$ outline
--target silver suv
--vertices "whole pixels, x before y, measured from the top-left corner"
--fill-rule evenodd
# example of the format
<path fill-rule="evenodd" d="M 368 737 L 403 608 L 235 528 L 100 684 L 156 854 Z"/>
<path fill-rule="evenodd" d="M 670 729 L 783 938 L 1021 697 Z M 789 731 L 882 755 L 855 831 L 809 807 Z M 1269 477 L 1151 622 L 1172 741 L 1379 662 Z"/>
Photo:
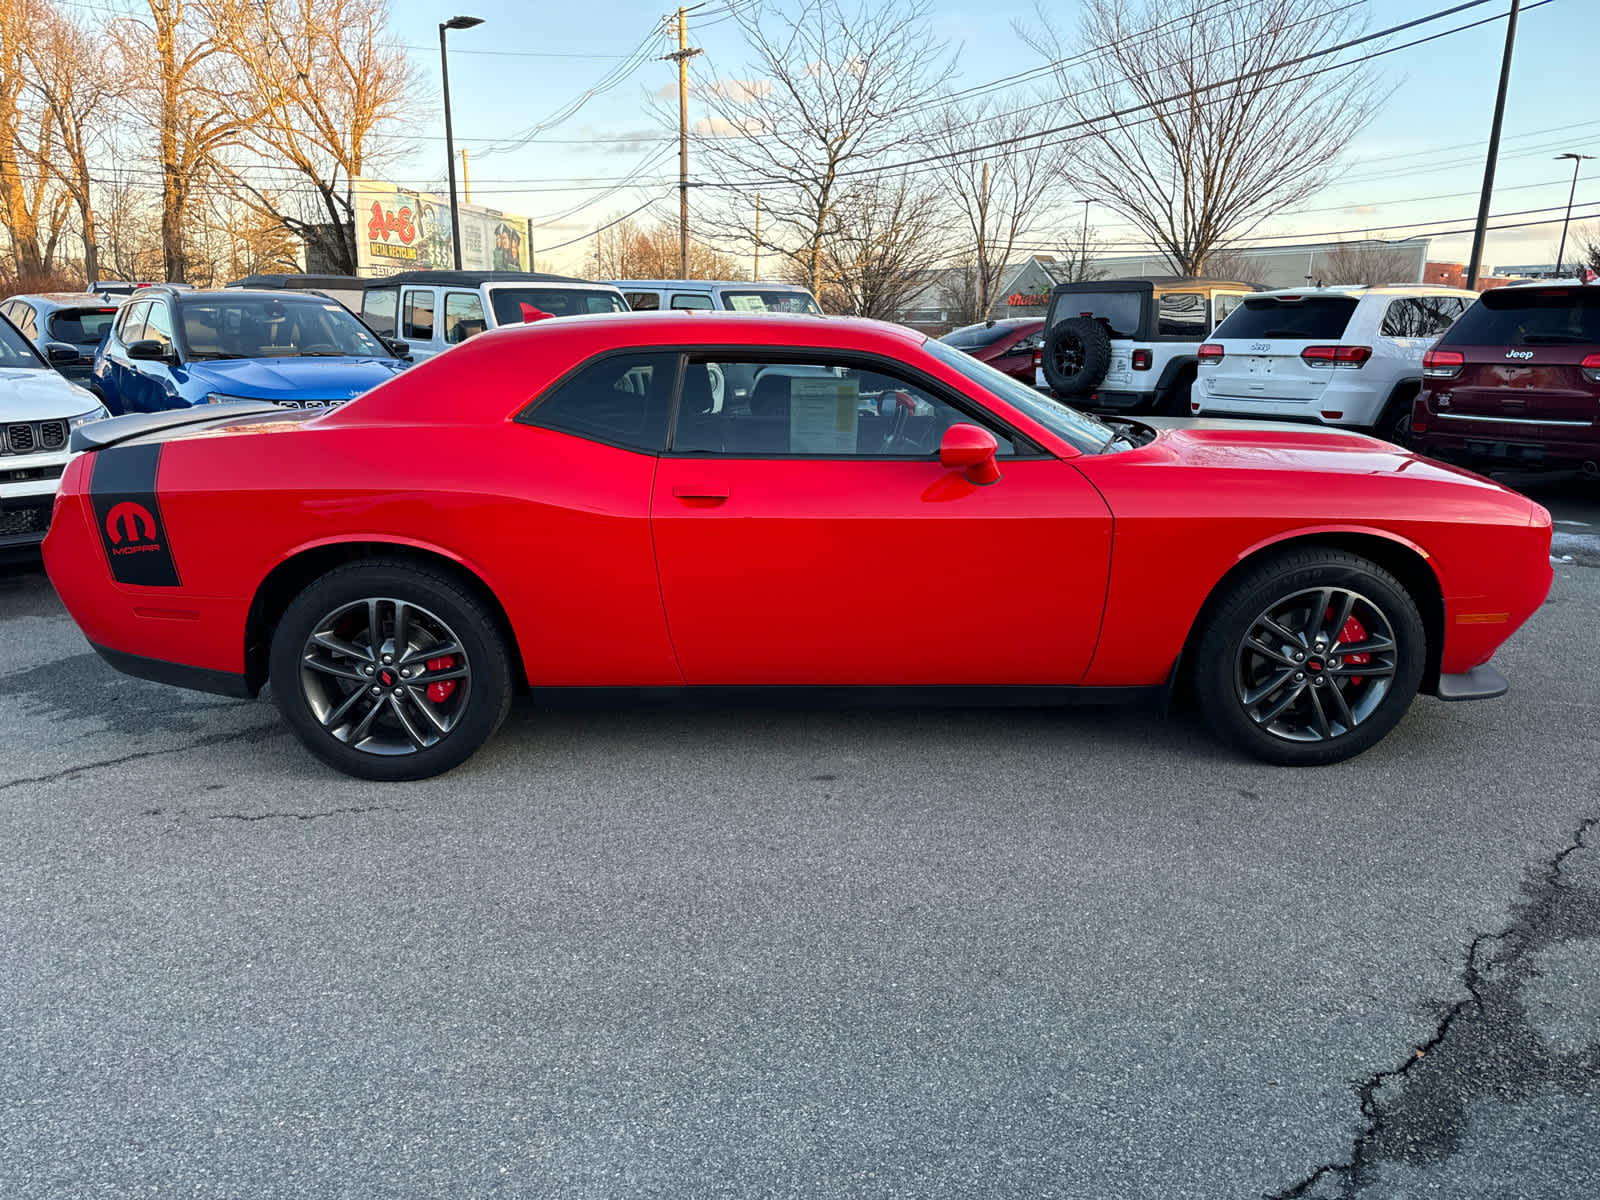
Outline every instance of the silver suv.
<path fill-rule="evenodd" d="M 1367 430 L 1399 444 L 1407 441 L 1412 404 L 1423 379 L 1423 355 L 1477 297 L 1472 291 L 1426 286 L 1341 286 L 1264 292 L 1251 296 L 1220 325 L 1200 351 L 1199 377 L 1191 395 L 1190 413 L 1293 419 Z"/>

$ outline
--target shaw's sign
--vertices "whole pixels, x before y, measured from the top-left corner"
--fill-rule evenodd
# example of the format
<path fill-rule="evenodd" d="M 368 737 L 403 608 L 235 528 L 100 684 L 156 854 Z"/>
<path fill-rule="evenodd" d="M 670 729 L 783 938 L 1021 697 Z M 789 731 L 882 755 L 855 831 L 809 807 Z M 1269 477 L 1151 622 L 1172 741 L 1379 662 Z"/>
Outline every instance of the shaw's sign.
<path fill-rule="evenodd" d="M 1007 300 L 1008 307 L 1039 307 L 1046 306 L 1049 301 L 1049 293 L 1027 294 L 1019 292 L 1010 295 Z"/>

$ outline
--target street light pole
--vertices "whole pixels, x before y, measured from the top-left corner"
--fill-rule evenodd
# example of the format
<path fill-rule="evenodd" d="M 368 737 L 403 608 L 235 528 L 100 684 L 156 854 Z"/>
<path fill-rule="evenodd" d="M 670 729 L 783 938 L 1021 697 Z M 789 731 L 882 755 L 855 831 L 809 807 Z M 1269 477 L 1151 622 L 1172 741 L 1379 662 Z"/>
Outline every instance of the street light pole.
<path fill-rule="evenodd" d="M 1555 266 L 1555 277 L 1560 278 L 1565 245 L 1578 175 L 1582 161 L 1591 160 L 1594 156 L 1568 152 L 1555 157 L 1557 161 L 1569 159 L 1574 161 L 1573 177 Z"/>
<path fill-rule="evenodd" d="M 1079 201 L 1084 207 L 1084 214 L 1080 242 L 1080 255 L 1076 271 L 1077 281 L 1082 281 L 1084 276 L 1086 253 L 1089 207 L 1092 202 L 1091 198 Z"/>
<path fill-rule="evenodd" d="M 465 30 L 483 23 L 482 19 L 468 16 L 455 16 L 439 25 L 445 130 L 447 147 L 448 181 L 450 196 L 451 226 L 454 270 L 461 270 L 461 247 L 451 112 L 446 45 L 447 30 Z"/>
<path fill-rule="evenodd" d="M 1476 290 L 1481 267 L 1500 139 L 1511 66 L 1520 0 L 1511 0 L 1501 68 L 1480 199 L 1480 203 L 1466 276 L 1467 289 Z"/>

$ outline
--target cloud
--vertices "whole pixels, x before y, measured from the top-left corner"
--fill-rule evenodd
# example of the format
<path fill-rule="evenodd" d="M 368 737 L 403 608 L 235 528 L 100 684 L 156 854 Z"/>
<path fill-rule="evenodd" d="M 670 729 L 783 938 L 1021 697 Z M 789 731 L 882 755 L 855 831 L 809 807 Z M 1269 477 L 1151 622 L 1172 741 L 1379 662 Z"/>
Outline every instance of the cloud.
<path fill-rule="evenodd" d="M 717 78 L 709 81 L 691 81 L 690 89 L 693 94 L 703 96 L 712 96 L 738 103 L 745 103 L 771 94 L 773 86 L 770 80 L 754 80 L 730 78 Z M 676 98 L 678 89 L 676 83 L 668 83 L 652 90 L 651 95 L 658 99 L 667 100 Z"/>
<path fill-rule="evenodd" d="M 760 123 L 754 120 L 740 121 L 732 121 L 719 117 L 711 117 L 695 122 L 691 130 L 697 135 L 726 136 L 753 136 L 760 130 Z"/>
<path fill-rule="evenodd" d="M 1348 206 L 1347 211 L 1360 215 L 1371 215 L 1378 212 L 1378 206 L 1371 204 L 1358 205 Z"/>
<path fill-rule="evenodd" d="M 579 136 L 592 140 L 576 149 L 597 151 L 604 154 L 636 155 L 642 151 L 656 147 L 673 134 L 663 128 L 642 128 L 615 130 L 585 126 L 579 132 Z"/>

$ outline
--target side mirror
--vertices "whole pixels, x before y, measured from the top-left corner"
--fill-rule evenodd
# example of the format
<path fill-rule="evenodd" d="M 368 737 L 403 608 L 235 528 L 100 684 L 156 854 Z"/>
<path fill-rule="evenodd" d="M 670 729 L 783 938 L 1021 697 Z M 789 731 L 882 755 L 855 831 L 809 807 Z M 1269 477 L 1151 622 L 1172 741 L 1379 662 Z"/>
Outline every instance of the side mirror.
<path fill-rule="evenodd" d="M 411 354 L 411 347 L 407 341 L 397 338 L 382 338 L 383 343 L 396 358 L 409 358 Z"/>
<path fill-rule="evenodd" d="M 47 360 L 52 366 L 56 367 L 81 363 L 84 357 L 77 347 L 66 343 L 58 342 L 51 342 L 46 344 L 45 349 Z"/>
<path fill-rule="evenodd" d="M 987 486 L 1000 480 L 1001 474 L 996 461 L 998 442 L 992 434 L 978 426 L 958 422 L 947 429 L 940 444 L 940 464 L 946 468 L 963 470 L 966 480 L 976 485 Z"/>
<path fill-rule="evenodd" d="M 172 362 L 176 361 L 176 355 L 163 343 L 154 339 L 146 339 L 132 342 L 128 347 L 129 357 L 134 360 L 147 361 Z"/>

